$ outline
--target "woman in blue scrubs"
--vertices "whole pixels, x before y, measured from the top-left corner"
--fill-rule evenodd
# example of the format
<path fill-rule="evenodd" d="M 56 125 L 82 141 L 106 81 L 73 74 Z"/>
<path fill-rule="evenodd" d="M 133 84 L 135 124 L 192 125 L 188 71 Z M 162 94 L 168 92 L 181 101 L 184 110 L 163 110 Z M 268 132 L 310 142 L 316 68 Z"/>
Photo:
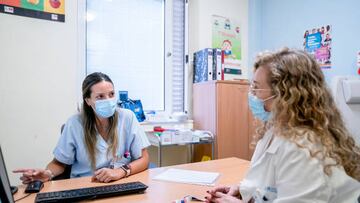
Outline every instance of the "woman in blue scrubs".
<path fill-rule="evenodd" d="M 81 113 L 72 116 L 66 123 L 57 145 L 53 153 L 55 158 L 48 164 L 46 169 L 20 169 L 13 172 L 23 173 L 21 179 L 25 184 L 35 180 L 48 181 L 64 172 L 66 165 L 71 165 L 71 178 L 87 176 L 92 176 L 92 181 L 107 182 L 117 180 L 142 171 L 148 168 L 149 158 L 147 148 L 150 144 L 143 130 L 140 126 L 133 112 L 126 109 L 118 109 L 113 83 L 107 75 L 99 72 L 95 72 L 87 76 L 82 84 L 83 104 Z"/>

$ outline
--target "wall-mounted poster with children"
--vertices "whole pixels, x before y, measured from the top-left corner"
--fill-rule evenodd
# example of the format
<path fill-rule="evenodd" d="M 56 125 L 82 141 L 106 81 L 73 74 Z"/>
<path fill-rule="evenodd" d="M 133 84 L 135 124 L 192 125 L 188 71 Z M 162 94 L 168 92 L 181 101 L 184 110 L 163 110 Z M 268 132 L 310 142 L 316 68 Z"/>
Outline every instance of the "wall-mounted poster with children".
<path fill-rule="evenodd" d="M 306 30 L 304 34 L 304 50 L 313 55 L 314 55 L 319 64 L 320 64 L 321 68 L 325 68 L 327 69 L 331 68 L 331 45 L 332 37 L 331 33 L 332 29 L 331 25 L 325 25 L 327 26 L 322 26 L 318 28 L 314 28 L 309 30 Z"/>
<path fill-rule="evenodd" d="M 213 15 L 212 18 L 212 48 L 219 48 L 223 50 L 226 58 L 230 58 L 234 59 L 241 60 L 241 42 L 240 27 L 231 22 L 230 19 L 223 17 L 215 15 Z"/>

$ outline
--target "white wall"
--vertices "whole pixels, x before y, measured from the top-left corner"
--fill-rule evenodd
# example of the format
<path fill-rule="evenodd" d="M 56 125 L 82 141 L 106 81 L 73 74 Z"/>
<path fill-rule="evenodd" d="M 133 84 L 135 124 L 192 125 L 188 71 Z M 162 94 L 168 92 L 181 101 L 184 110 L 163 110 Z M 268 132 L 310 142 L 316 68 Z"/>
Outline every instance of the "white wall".
<path fill-rule="evenodd" d="M 332 28 L 331 34 L 332 38 L 331 53 L 331 60 L 332 64 L 330 69 L 322 69 L 326 80 L 329 85 L 333 77 L 338 76 L 357 75 L 356 58 L 360 45 L 360 40 L 356 40 L 360 31 L 359 21 L 360 15 L 358 11 L 360 6 L 360 1 L 356 0 L 339 1 L 317 0 L 319 1 L 307 0 L 297 0 L 293 1 L 285 0 L 252 0 L 250 3 L 250 19 L 253 26 L 250 31 L 251 37 L 250 42 L 251 46 L 250 53 L 250 59 L 253 60 L 253 56 L 255 56 L 257 51 L 268 50 L 276 50 L 285 46 L 292 48 L 303 49 L 303 35 L 306 30 L 330 24 Z"/>
<path fill-rule="evenodd" d="M 248 14 L 249 6 L 248 0 L 189 0 L 189 61 L 190 59 L 188 75 L 189 85 L 188 99 L 189 109 L 192 109 L 192 91 L 193 57 L 193 53 L 199 50 L 204 48 L 208 48 L 212 46 L 212 15 L 217 15 L 229 18 L 232 22 L 240 26 L 241 34 L 241 38 L 242 60 L 244 65 L 248 67 L 248 40 L 249 42 L 248 33 Z"/>
<path fill-rule="evenodd" d="M 60 135 L 60 127 L 70 115 L 76 112 L 77 102 L 81 92 L 80 84 L 85 73 L 80 60 L 83 56 L 79 54 L 78 32 L 82 25 L 78 20 L 78 1 L 66 1 L 65 16 L 65 23 L 53 22 L 45 20 L 24 17 L 5 14 L 0 14 L 0 64 L 0 141 L 11 183 L 15 185 L 20 183 L 18 176 L 8 171 L 21 167 L 31 167 L 44 168 L 52 158 L 52 152 Z"/>

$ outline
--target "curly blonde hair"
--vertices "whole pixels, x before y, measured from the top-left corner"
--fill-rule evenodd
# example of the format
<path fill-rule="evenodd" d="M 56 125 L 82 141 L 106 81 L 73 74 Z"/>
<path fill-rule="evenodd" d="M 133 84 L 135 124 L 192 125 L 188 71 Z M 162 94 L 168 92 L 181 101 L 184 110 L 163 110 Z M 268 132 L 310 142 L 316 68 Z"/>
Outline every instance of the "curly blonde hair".
<path fill-rule="evenodd" d="M 321 159 L 324 164 L 324 171 L 327 175 L 331 175 L 331 166 L 342 165 L 348 175 L 360 181 L 360 148 L 355 143 L 345 126 L 338 109 L 335 104 L 332 96 L 326 84 L 321 68 L 313 57 L 303 51 L 284 48 L 281 50 L 273 53 L 269 52 L 265 52 L 258 55 L 254 65 L 255 72 L 260 67 L 268 68 L 270 72 L 269 82 L 276 96 L 271 106 L 272 118 L 269 122 L 258 129 L 261 138 L 270 124 L 278 134 L 300 146 L 298 147 L 307 148 L 310 152 L 311 156 Z M 304 145 L 300 140 L 305 138 L 310 143 L 321 145 L 321 150 L 316 150 L 307 144 Z M 325 163 L 329 158 L 334 161 L 331 163 Z"/>

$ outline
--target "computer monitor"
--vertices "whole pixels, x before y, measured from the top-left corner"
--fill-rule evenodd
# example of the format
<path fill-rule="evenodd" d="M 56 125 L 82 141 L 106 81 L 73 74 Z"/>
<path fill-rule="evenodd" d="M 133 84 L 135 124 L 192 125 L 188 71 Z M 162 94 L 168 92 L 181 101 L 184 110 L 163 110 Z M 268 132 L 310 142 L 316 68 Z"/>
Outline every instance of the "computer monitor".
<path fill-rule="evenodd" d="M 0 185 L 0 203 L 14 203 L 14 201 L 10 186 L 10 184 L 6 169 L 4 160 L 3 155 L 1 149 L 1 145 L 0 147 L 0 176 L 1 180 Z"/>

